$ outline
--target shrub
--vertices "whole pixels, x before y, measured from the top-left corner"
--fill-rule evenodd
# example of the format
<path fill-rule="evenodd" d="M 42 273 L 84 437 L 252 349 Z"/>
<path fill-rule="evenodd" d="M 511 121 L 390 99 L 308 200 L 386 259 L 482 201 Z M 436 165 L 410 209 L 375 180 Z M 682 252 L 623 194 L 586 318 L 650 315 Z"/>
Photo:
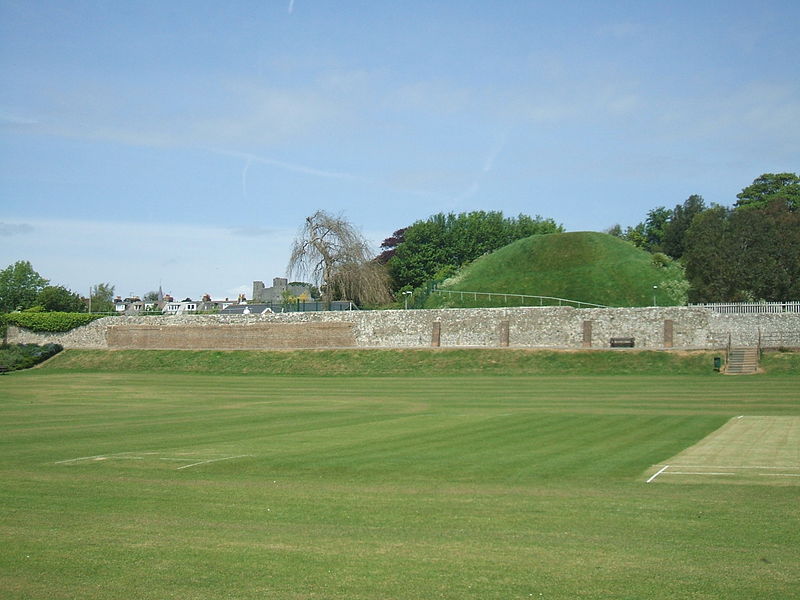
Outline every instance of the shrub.
<path fill-rule="evenodd" d="M 59 352 L 63 349 L 61 345 L 50 343 L 45 345 L 29 344 L 13 344 L 0 347 L 0 366 L 4 367 L 8 370 L 17 370 L 29 368 L 51 357 Z"/>
<path fill-rule="evenodd" d="M 668 268 L 671 265 L 672 261 L 666 254 L 660 252 L 652 253 L 651 260 L 652 264 L 657 268 L 664 269 Z"/>
<path fill-rule="evenodd" d="M 40 313 L 36 312 L 31 313 L 27 312 L 16 312 L 3 315 L 3 319 L 6 324 L 15 325 L 36 332 L 65 332 L 88 323 L 105 315 L 81 313 L 49 312 Z"/>

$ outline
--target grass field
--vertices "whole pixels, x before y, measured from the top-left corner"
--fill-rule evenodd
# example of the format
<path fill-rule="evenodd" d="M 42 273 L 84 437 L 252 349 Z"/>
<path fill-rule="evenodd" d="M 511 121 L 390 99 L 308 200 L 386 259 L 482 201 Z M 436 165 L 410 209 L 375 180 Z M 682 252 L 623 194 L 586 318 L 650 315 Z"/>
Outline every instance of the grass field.
<path fill-rule="evenodd" d="M 658 465 L 704 443 L 731 463 L 746 461 L 749 447 L 778 459 L 760 446 L 786 447 L 779 460 L 797 460 L 800 377 L 730 377 L 699 375 L 551 376 L 505 375 L 417 376 L 283 376 L 122 371 L 69 367 L 56 360 L 42 368 L 0 377 L 0 598 L 292 599 L 533 598 L 794 598 L 800 587 L 800 478 L 759 477 L 730 485 L 726 477 L 660 477 L 646 484 Z M 738 416 L 769 417 L 746 436 L 725 434 L 726 425 Z"/>

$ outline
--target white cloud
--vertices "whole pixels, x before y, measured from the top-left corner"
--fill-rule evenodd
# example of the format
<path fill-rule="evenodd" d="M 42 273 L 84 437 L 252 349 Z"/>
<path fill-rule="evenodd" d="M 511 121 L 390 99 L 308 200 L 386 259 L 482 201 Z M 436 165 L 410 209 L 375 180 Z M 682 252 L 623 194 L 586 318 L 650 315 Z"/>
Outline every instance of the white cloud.
<path fill-rule="evenodd" d="M 58 87 L 56 83 L 48 83 L 46 93 L 40 92 L 35 117 L 17 107 L 9 106 L 0 111 L 0 123 L 8 127 L 25 127 L 28 132 L 82 139 L 97 140 L 144 146 L 262 146 L 305 137 L 340 122 L 345 123 L 356 112 L 345 93 L 332 93 L 333 79 L 302 86 L 269 86 L 234 80 L 215 81 L 213 86 L 198 87 L 197 83 L 174 82 L 174 94 L 153 93 L 151 88 L 116 81 L 102 82 L 91 80 L 70 83 L 69 87 Z M 182 98 L 191 98 L 188 108 Z"/>
<path fill-rule="evenodd" d="M 227 89 L 229 106 L 223 111 L 207 117 L 197 117 L 188 121 L 184 131 L 175 132 L 180 137 L 186 136 L 193 143 L 210 143 L 230 145 L 262 145 L 308 135 L 315 132 L 323 125 L 327 127 L 343 118 L 343 108 L 340 103 L 314 89 L 285 89 L 265 88 L 251 85 L 233 84 Z"/>
<path fill-rule="evenodd" d="M 267 280 L 284 274 L 291 244 L 295 231 L 282 229 L 262 230 L 256 235 L 243 235 L 242 230 L 219 227 L 154 223 L 118 223 L 83 221 L 29 220 L 33 230 L 27 235 L 11 239 L 0 237 L 0 254 L 10 262 L 27 259 L 42 276 L 77 291 L 82 291 L 99 282 L 109 282 L 116 286 L 117 293 L 124 295 L 131 293 L 141 294 L 157 288 L 161 284 L 164 290 L 176 296 L 196 298 L 207 292 L 215 297 L 232 297 L 235 290 L 250 289 L 253 280 Z"/>
<path fill-rule="evenodd" d="M 0 125 L 9 126 L 21 126 L 36 125 L 39 121 L 33 117 L 23 116 L 21 114 L 8 111 L 0 107 Z"/>
<path fill-rule="evenodd" d="M 275 235 L 276 233 L 280 234 L 280 230 L 258 227 L 241 227 L 237 228 L 229 229 L 232 236 L 253 237 L 267 237 Z"/>
<path fill-rule="evenodd" d="M 458 87 L 439 81 L 422 81 L 406 84 L 389 93 L 386 103 L 392 109 L 422 111 L 430 114 L 453 113 L 464 110 L 470 107 L 473 95 L 468 89 Z"/>
<path fill-rule="evenodd" d="M 646 30 L 645 26 L 640 23 L 626 21 L 624 22 L 608 23 L 598 27 L 597 32 L 602 36 L 623 39 L 627 39 L 641 36 Z"/>
<path fill-rule="evenodd" d="M 797 141 L 800 137 L 800 87 L 795 84 L 770 84 L 755 82 L 726 93 L 654 100 L 652 109 L 654 132 L 663 140 L 682 140 L 734 153 L 738 147 L 750 156 L 757 147 L 757 153 L 765 157 L 797 156 Z"/>
<path fill-rule="evenodd" d="M 0 237 L 6 237 L 29 234 L 34 232 L 35 230 L 33 226 L 27 223 L 8 223 L 0 222 Z"/>

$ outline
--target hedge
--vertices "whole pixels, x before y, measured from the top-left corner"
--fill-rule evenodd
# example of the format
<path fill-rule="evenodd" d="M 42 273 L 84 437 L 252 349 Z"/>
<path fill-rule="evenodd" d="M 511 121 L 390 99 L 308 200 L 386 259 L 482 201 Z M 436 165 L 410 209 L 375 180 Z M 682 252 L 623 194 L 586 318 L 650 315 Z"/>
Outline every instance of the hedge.
<path fill-rule="evenodd" d="M 82 313 L 48 312 L 36 313 L 16 312 L 2 315 L 3 325 L 15 325 L 36 332 L 47 332 L 56 333 L 68 331 L 77 327 L 82 326 L 108 315 Z"/>

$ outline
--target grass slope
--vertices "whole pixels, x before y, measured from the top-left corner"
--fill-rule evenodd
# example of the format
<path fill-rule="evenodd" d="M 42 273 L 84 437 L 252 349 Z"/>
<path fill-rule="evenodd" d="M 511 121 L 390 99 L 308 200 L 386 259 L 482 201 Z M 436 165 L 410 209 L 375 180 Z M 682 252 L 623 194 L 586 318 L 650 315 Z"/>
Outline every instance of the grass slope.
<path fill-rule="evenodd" d="M 721 354 L 711 352 L 603 351 L 561 351 L 506 349 L 447 349 L 384 350 L 238 351 L 128 350 L 114 351 L 92 350 L 66 350 L 40 367 L 47 372 L 73 371 L 152 372 L 233 374 L 388 376 L 409 375 L 422 376 L 493 374 L 502 375 L 619 375 L 630 374 L 713 375 L 713 357 Z M 792 374 L 791 363 L 781 364 L 780 372 Z M 800 372 L 795 363 L 795 373 Z"/>
<path fill-rule="evenodd" d="M 800 570 L 800 519 L 797 484 L 743 485 L 643 483 L 644 470 L 701 440 L 738 414 L 799 415 L 797 377 L 399 377 L 393 378 L 229 376 L 123 372 L 83 373 L 37 369 L 0 378 L 0 590 L 7 599 L 308 599 L 415 599 L 776 598 L 796 597 Z"/>
<path fill-rule="evenodd" d="M 377 376 L 528 375 L 681 375 L 718 376 L 713 370 L 713 358 L 724 353 L 708 351 L 678 352 L 623 350 L 563 351 L 513 349 L 429 349 L 385 350 L 362 350 L 234 351 L 136 350 L 65 350 L 37 369 L 44 374 L 64 372 L 191 373 L 206 374 L 249 375 L 316 376 L 322 375 Z M 800 376 L 800 352 L 772 352 L 762 355 L 761 370 L 768 375 Z"/>
<path fill-rule="evenodd" d="M 652 255 L 616 237 L 597 232 L 572 232 L 559 234 L 537 235 L 517 241 L 478 259 L 466 267 L 455 277 L 444 282 L 442 289 L 548 296 L 611 306 L 647 306 L 653 304 L 653 285 L 659 285 L 655 300 L 660 305 L 671 305 L 675 303 L 662 289 L 665 282 L 684 278 L 677 268 L 659 268 L 653 264 Z M 432 293 L 426 306 L 430 308 L 438 306 L 504 306 L 507 302 L 499 297 L 490 301 L 485 298 L 471 299 Z"/>

